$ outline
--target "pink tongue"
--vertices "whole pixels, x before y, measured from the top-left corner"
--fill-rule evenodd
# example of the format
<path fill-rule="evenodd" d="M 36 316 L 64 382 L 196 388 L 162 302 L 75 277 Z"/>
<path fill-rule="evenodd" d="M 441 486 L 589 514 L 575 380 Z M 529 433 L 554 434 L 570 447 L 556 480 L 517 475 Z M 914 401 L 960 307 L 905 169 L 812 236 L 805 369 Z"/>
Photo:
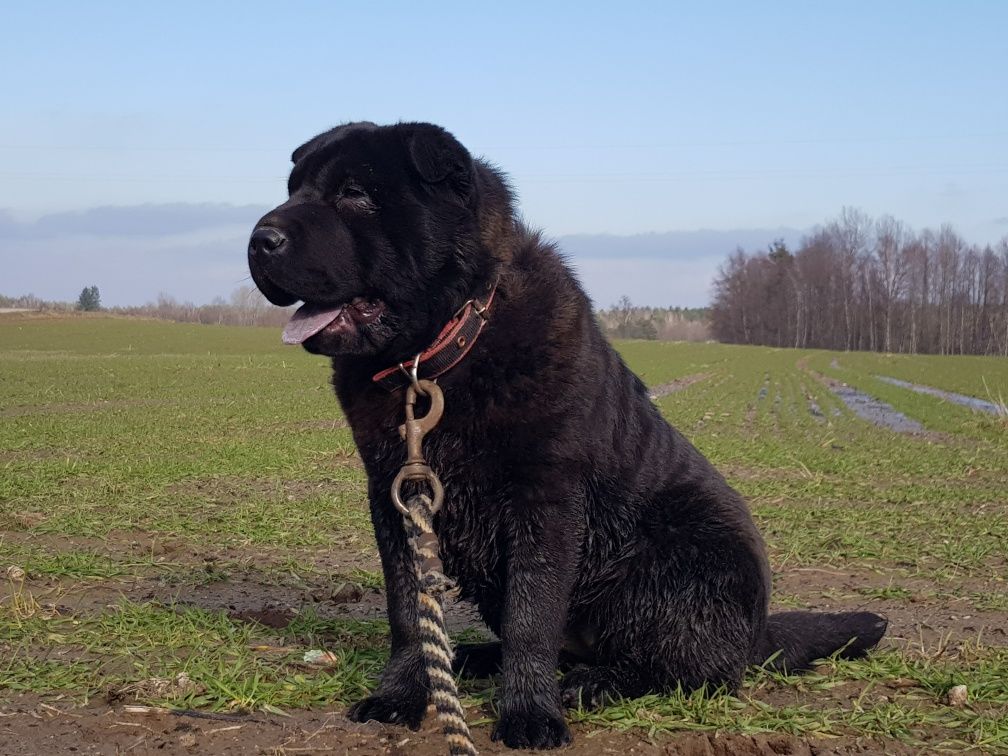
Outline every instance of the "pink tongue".
<path fill-rule="evenodd" d="M 284 329 L 282 336 L 283 343 L 293 345 L 300 344 L 323 329 L 339 317 L 343 310 L 343 307 L 329 308 L 319 307 L 314 305 L 304 304 L 294 313 Z"/>

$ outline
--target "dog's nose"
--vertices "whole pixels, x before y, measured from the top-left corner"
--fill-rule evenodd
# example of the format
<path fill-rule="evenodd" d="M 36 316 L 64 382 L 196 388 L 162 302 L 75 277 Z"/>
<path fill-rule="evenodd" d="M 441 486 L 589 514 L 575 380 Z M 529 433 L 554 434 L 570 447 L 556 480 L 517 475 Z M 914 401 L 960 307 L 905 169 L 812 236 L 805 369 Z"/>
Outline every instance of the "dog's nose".
<path fill-rule="evenodd" d="M 263 255 L 274 254 L 282 250 L 287 242 L 287 238 L 282 232 L 275 228 L 270 226 L 262 226 L 256 228 L 252 233 L 250 240 L 250 247 L 254 253 Z"/>

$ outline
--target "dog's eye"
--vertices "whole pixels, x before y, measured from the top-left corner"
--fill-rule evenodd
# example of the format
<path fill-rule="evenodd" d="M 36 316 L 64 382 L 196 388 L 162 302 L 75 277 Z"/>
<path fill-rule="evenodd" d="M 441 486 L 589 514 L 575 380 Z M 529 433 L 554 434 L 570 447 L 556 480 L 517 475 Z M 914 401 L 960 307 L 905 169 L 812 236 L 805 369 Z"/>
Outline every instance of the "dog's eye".
<path fill-rule="evenodd" d="M 339 207 L 360 212 L 372 212 L 375 208 L 373 201 L 366 191 L 358 185 L 353 183 L 346 183 L 340 190 L 339 195 L 336 201 Z"/>

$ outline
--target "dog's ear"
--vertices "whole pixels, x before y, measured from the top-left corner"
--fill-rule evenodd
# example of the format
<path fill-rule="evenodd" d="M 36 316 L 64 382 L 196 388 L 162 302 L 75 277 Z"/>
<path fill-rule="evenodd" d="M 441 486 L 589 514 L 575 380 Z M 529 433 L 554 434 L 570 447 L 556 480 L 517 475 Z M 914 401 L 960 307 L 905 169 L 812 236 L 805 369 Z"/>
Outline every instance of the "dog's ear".
<path fill-rule="evenodd" d="M 291 156 L 291 163 L 296 164 L 308 154 L 315 151 L 324 144 L 332 139 L 331 132 L 327 132 L 312 139 L 295 149 Z"/>
<path fill-rule="evenodd" d="M 472 194 L 474 183 L 473 178 L 474 168 L 471 155 L 451 134 L 439 127 L 428 124 L 416 124 L 411 128 L 407 141 L 407 146 L 412 166 L 424 181 L 431 184 L 447 184 L 450 188 L 464 199 L 468 199 Z"/>

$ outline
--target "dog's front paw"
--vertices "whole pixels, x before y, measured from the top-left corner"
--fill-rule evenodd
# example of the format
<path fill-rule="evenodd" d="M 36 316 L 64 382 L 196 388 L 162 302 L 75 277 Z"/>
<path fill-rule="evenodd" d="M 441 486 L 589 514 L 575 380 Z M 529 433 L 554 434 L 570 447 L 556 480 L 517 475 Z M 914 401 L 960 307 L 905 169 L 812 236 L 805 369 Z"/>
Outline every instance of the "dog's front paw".
<path fill-rule="evenodd" d="M 428 702 L 427 692 L 404 694 L 396 694 L 379 691 L 352 705 L 347 714 L 348 718 L 356 722 L 363 722 L 371 720 L 388 723 L 405 725 L 414 730 L 418 729 L 425 716 Z"/>
<path fill-rule="evenodd" d="M 572 737 L 561 712 L 544 709 L 536 709 L 528 711 L 518 711 L 502 714 L 491 736 L 494 741 L 502 741 L 509 748 L 544 749 L 555 748 L 570 743 Z"/>

